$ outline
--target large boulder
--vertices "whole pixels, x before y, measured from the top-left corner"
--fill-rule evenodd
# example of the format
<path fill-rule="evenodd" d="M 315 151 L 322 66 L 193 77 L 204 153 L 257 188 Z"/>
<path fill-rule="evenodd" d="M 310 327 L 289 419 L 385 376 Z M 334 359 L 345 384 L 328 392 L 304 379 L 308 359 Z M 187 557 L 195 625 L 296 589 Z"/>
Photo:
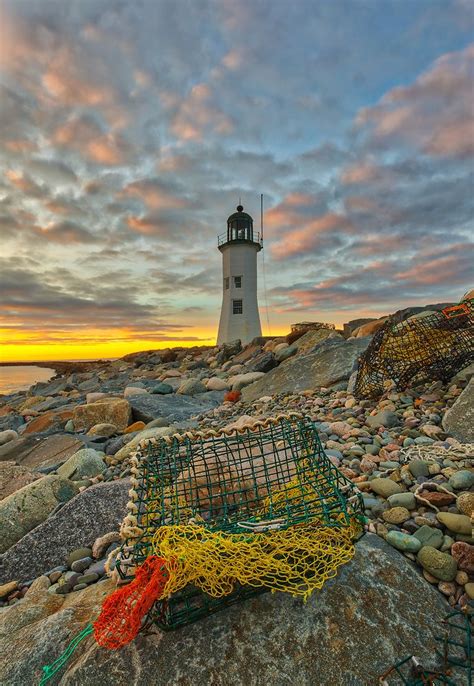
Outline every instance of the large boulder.
<path fill-rule="evenodd" d="M 221 404 L 223 400 L 224 393 L 217 391 L 201 393 L 197 396 L 173 395 L 162 396 L 158 395 L 143 395 L 130 398 L 130 403 L 133 413 L 133 417 L 135 421 L 143 421 L 147 423 L 159 417 L 168 419 L 172 422 L 178 422 L 189 418 L 195 415 L 206 412 Z"/>
<path fill-rule="evenodd" d="M 443 596 L 424 579 L 400 553 L 375 536 L 368 535 L 358 543 L 355 558 L 306 603 L 281 593 L 265 594 L 243 602 L 175 632 L 142 635 L 117 652 L 99 648 L 91 637 L 81 643 L 58 677 L 58 686 L 141 686 L 173 684 L 184 686 L 214 686 L 271 684 L 275 686 L 312 685 L 366 686 L 377 683 L 380 674 L 407 655 L 416 654 L 424 663 L 432 665 L 441 621 L 450 609 Z M 38 683 L 43 665 L 52 663 L 64 650 L 72 638 L 97 616 L 104 598 L 114 589 L 110 579 L 64 597 L 47 593 L 48 580 L 43 576 L 32 585 L 24 600 L 4 610 L 0 616 L 0 669 L 4 686 Z"/>
<path fill-rule="evenodd" d="M 62 463 L 84 446 L 83 442 L 79 437 L 68 434 L 57 434 L 47 437 L 33 435 L 25 437 L 21 437 L 0 447 L 0 461 L 13 460 L 19 464 L 35 469 L 55 466 Z"/>
<path fill-rule="evenodd" d="M 442 425 L 446 432 L 450 434 L 460 441 L 467 443 L 474 441 L 474 376 L 467 386 L 457 399 L 451 408 L 445 413 L 442 421 Z"/>
<path fill-rule="evenodd" d="M 270 371 L 258 381 L 243 389 L 242 394 L 244 401 L 253 401 L 263 396 L 334 386 L 339 383 L 348 380 L 355 363 L 360 355 L 368 346 L 370 338 L 352 339 L 346 340 L 332 331 L 325 331 L 329 336 L 314 347 L 311 352 L 292 357 L 284 362 L 277 368 Z M 321 333 L 321 331 L 310 331 L 293 345 L 297 345 L 311 334 Z"/>
<path fill-rule="evenodd" d="M 0 584 L 13 579 L 26 581 L 58 565 L 64 564 L 67 556 L 72 550 L 84 546 L 91 546 L 97 538 L 111 531 L 117 531 L 126 511 L 126 505 L 129 499 L 128 492 L 130 487 L 128 478 L 115 481 L 97 484 L 78 494 L 45 521 L 28 533 L 0 557 Z"/>
<path fill-rule="evenodd" d="M 109 423 L 115 425 L 119 431 L 123 431 L 130 423 L 131 417 L 131 410 L 129 402 L 124 399 L 105 398 L 92 403 L 75 407 L 73 418 L 74 427 L 76 431 L 83 430 L 87 431 L 95 425 L 99 423 Z"/>
<path fill-rule="evenodd" d="M 78 492 L 78 488 L 73 482 L 56 475 L 50 475 L 26 485 L 22 488 L 8 496 L 0 502 L 0 553 L 6 551 L 26 534 L 46 519 L 51 512 L 61 503 L 70 499 Z"/>
<path fill-rule="evenodd" d="M 17 464 L 13 461 L 4 461 L 0 463 L 0 500 L 1 500 L 11 494 L 28 484 L 40 478 L 40 474 L 33 472 L 26 467 Z"/>

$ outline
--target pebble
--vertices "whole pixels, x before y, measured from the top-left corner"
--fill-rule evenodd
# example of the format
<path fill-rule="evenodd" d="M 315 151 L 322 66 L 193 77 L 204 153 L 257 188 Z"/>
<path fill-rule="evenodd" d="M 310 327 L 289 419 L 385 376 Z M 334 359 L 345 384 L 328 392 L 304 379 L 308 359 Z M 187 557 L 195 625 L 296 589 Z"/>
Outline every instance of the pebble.
<path fill-rule="evenodd" d="M 406 489 L 402 486 L 396 483 L 392 479 L 386 478 L 376 478 L 370 481 L 370 486 L 373 491 L 382 497 L 387 498 L 392 495 L 400 493 L 405 492 Z"/>
<path fill-rule="evenodd" d="M 474 512 L 474 492 L 466 492 L 460 494 L 457 498 L 456 503 L 457 509 L 463 514 L 469 517 L 471 517 Z"/>
<path fill-rule="evenodd" d="M 457 490 L 467 490 L 473 486 L 474 486 L 474 471 L 462 470 L 455 473 L 450 477 L 449 482 L 452 487 Z"/>
<path fill-rule="evenodd" d="M 420 550 L 422 545 L 420 541 L 416 538 L 407 534 L 397 531 L 393 530 L 388 532 L 386 539 L 387 542 L 394 547 L 404 552 L 416 553 Z"/>
<path fill-rule="evenodd" d="M 430 546 L 437 549 L 441 548 L 443 541 L 444 537 L 442 531 L 438 529 L 426 525 L 422 525 L 413 535 L 420 541 L 423 546 Z"/>
<path fill-rule="evenodd" d="M 457 573 L 457 563 L 450 555 L 443 553 L 431 546 L 424 546 L 418 553 L 417 560 L 425 570 L 437 579 L 443 581 L 453 581 Z"/>
<path fill-rule="evenodd" d="M 422 460 L 414 459 L 409 464 L 409 469 L 412 475 L 416 478 L 420 476 L 424 476 L 425 477 L 429 476 L 429 466 L 427 462 Z"/>
<path fill-rule="evenodd" d="M 67 558 L 67 563 L 68 567 L 71 567 L 72 563 L 83 558 L 92 556 L 92 552 L 91 548 L 83 547 L 84 548 L 79 548 L 70 553 Z"/>
<path fill-rule="evenodd" d="M 92 557 L 88 556 L 74 561 L 71 565 L 71 569 L 73 572 L 80 573 L 84 571 L 91 565 L 93 561 Z"/>
<path fill-rule="evenodd" d="M 407 508 L 401 507 L 394 507 L 385 511 L 382 516 L 384 520 L 388 523 L 393 524 L 400 524 L 407 520 L 411 516 Z"/>
<path fill-rule="evenodd" d="M 388 496 L 388 501 L 391 507 L 401 507 L 409 509 L 407 510 L 412 510 L 416 508 L 416 500 L 414 494 L 410 492 L 404 493 L 399 493 Z"/>
<path fill-rule="evenodd" d="M 437 517 L 438 521 L 445 525 L 450 531 L 470 537 L 472 534 L 472 527 L 470 518 L 465 515 L 454 514 L 447 512 L 438 512 Z"/>

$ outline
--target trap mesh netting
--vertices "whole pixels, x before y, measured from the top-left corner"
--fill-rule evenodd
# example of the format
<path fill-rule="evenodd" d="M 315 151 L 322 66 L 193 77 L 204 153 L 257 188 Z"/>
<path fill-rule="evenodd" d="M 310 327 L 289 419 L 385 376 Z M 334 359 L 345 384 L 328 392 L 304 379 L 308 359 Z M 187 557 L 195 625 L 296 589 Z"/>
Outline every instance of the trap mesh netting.
<path fill-rule="evenodd" d="M 402 389 L 413 381 L 426 379 L 447 381 L 460 370 L 474 360 L 474 301 L 471 297 L 458 305 L 439 311 L 422 312 L 399 323 L 390 318 L 375 334 L 368 348 L 361 357 L 354 389 L 354 396 L 361 398 L 373 398 L 381 395 L 389 382 L 394 382 L 397 388 Z"/>
<path fill-rule="evenodd" d="M 326 457 L 312 421 L 300 416 L 282 415 L 239 430 L 198 432 L 163 437 L 143 444 L 132 459 L 132 488 L 128 514 L 122 526 L 123 544 L 115 566 L 123 581 L 134 579 L 105 601 L 101 615 L 94 626 L 95 639 L 105 647 L 118 647 L 130 640 L 127 634 L 139 631 L 144 616 L 164 629 L 176 628 L 245 598 L 266 590 L 283 591 L 304 599 L 336 574 L 339 566 L 350 560 L 354 553 L 353 541 L 364 531 L 363 501 L 357 489 Z"/>

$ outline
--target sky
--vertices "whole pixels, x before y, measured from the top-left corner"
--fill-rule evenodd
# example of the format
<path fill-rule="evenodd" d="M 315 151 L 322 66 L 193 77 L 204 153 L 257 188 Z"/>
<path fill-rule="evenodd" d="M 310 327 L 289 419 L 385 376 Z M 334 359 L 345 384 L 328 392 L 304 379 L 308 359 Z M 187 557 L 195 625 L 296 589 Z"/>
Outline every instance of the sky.
<path fill-rule="evenodd" d="M 258 256 L 260 313 L 264 335 L 287 334 L 292 323 L 306 321 L 344 322 L 361 317 L 377 317 L 407 306 L 460 300 L 473 283 L 474 36 L 474 0 L 28 0 L 0 0 L 0 330 L 2 334 L 2 360 L 81 359 L 119 356 L 133 351 L 184 345 L 215 344 L 222 293 L 221 257 L 216 241 L 239 200 L 259 225 L 260 192 L 265 196 L 265 248 Z"/>

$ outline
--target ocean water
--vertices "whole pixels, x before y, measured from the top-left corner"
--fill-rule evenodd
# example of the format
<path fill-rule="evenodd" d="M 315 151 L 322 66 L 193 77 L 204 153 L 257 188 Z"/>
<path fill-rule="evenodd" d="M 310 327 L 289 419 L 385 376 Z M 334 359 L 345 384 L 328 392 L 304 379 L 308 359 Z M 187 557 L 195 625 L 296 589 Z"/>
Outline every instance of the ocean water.
<path fill-rule="evenodd" d="M 47 381 L 55 375 L 55 370 L 53 369 L 34 366 L 0 366 L 0 394 L 6 395 L 21 390 L 26 390 L 32 385 L 40 381 Z"/>

